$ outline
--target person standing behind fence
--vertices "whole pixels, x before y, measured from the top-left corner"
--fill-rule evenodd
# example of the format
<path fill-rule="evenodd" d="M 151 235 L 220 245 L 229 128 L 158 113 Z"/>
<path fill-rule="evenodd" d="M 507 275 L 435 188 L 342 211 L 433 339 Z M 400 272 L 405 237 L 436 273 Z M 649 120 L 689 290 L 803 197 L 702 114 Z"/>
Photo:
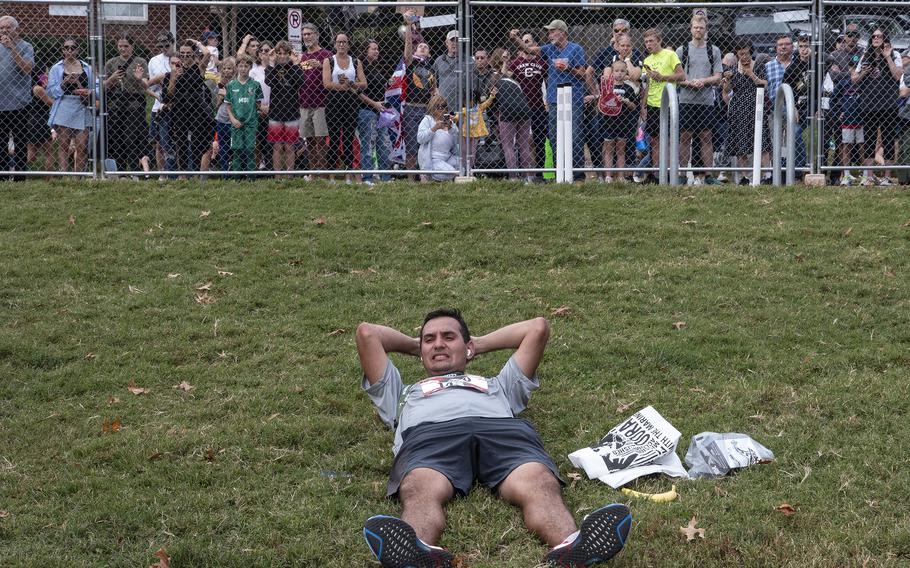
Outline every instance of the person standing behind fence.
<path fill-rule="evenodd" d="M 38 160 L 40 154 L 44 154 L 44 163 L 38 167 L 46 171 L 51 171 L 54 162 L 52 134 L 49 125 L 50 109 L 55 101 L 47 94 L 46 89 L 48 81 L 47 68 L 42 66 L 33 69 L 34 84 L 32 88 L 33 99 L 24 111 L 28 114 L 29 126 L 27 137 L 27 162 L 30 166 Z"/>
<path fill-rule="evenodd" d="M 210 150 L 215 131 L 212 93 L 204 78 L 208 54 L 201 52 L 194 40 L 187 40 L 178 50 L 180 65 L 173 67 L 167 77 L 163 93 L 163 101 L 169 107 L 170 137 L 176 157 L 177 167 L 182 171 L 198 171 L 201 167 L 201 157 Z"/>
<path fill-rule="evenodd" d="M 897 97 L 903 72 L 901 59 L 882 29 L 878 28 L 871 35 L 868 48 L 861 58 L 851 77 L 852 82 L 858 86 L 863 114 L 863 122 L 864 128 L 874 146 L 880 132 L 881 139 L 882 157 L 884 165 L 894 165 L 897 154 L 896 144 L 899 134 Z M 895 185 L 898 181 L 890 177 L 892 171 L 886 170 L 883 177 L 873 176 L 877 185 Z M 867 151 L 866 164 L 871 166 L 876 150 Z"/>
<path fill-rule="evenodd" d="M 333 56 L 330 51 L 321 47 L 319 43 L 320 36 L 316 26 L 311 23 L 305 23 L 300 27 L 305 48 L 301 56 L 300 66 L 304 73 L 304 83 L 299 92 L 300 134 L 307 142 L 310 168 L 319 170 L 326 168 L 326 146 L 329 133 L 325 108 L 327 92 L 323 82 L 323 61 Z"/>
<path fill-rule="evenodd" d="M 653 165 L 658 163 L 659 146 L 656 142 L 660 133 L 660 108 L 663 91 L 667 83 L 678 83 L 686 79 L 679 57 L 674 50 L 663 48 L 662 43 L 662 34 L 655 28 L 650 28 L 643 33 L 645 48 L 648 53 L 642 65 L 643 76 L 647 78 L 647 89 L 642 88 L 641 120 L 645 122 L 645 132 L 652 140 L 651 145 L 651 157 Z"/>
<path fill-rule="evenodd" d="M 436 95 L 431 98 L 427 106 L 427 113 L 422 119 L 418 128 L 417 139 L 419 144 L 418 161 L 421 170 L 428 171 L 439 170 L 453 172 L 450 174 L 432 174 L 432 179 L 436 181 L 449 181 L 454 179 L 460 167 L 459 131 L 453 120 L 454 115 L 449 112 L 449 107 L 444 97 Z"/>
<path fill-rule="evenodd" d="M 32 72 L 35 65 L 33 46 L 20 38 L 18 21 L 11 16 L 5 15 L 0 18 L 0 94 L 0 137 L 4 150 L 11 136 L 15 147 L 13 158 L 13 168 L 17 171 L 26 170 L 26 134 L 28 130 L 27 114 L 24 110 L 32 100 Z M 15 180 L 23 179 L 14 176 Z"/>
<path fill-rule="evenodd" d="M 775 102 L 778 88 L 783 82 L 784 74 L 788 66 L 792 64 L 793 41 L 790 35 L 780 35 L 776 41 L 776 56 L 765 64 L 765 76 L 768 81 L 768 95 L 771 102 Z"/>
<path fill-rule="evenodd" d="M 810 35 L 801 35 L 797 40 L 798 48 L 797 57 L 784 73 L 783 83 L 787 84 L 792 88 L 796 108 L 797 122 L 794 128 L 795 150 L 795 167 L 806 167 L 807 160 L 806 149 L 803 133 L 809 124 L 809 103 L 811 40 Z"/>
<path fill-rule="evenodd" d="M 521 36 L 520 43 L 516 42 L 516 58 L 508 65 L 512 77 L 520 84 L 527 105 L 530 118 L 531 136 L 534 154 L 533 159 L 535 168 L 542 169 L 546 167 L 546 142 L 548 134 L 548 118 L 546 105 L 543 96 L 543 87 L 544 79 L 548 74 L 548 65 L 544 59 L 537 54 L 531 53 L 525 46 L 538 47 L 538 42 L 534 34 L 526 33 Z M 542 181 L 542 175 L 539 171 L 534 177 L 535 181 Z"/>
<path fill-rule="evenodd" d="M 384 98 L 387 83 L 393 72 L 387 58 L 382 58 L 379 44 L 376 40 L 368 39 L 361 59 L 366 88 L 357 93 L 360 103 L 357 122 L 357 128 L 360 139 L 360 169 L 370 170 L 377 166 L 379 170 L 389 170 L 390 137 L 388 128 L 379 124 L 380 113 L 385 109 Z M 364 173 L 362 179 L 364 184 L 373 186 L 373 174 Z M 390 180 L 389 174 L 381 174 L 380 178 L 384 181 Z M 373 154 L 375 149 L 376 163 L 374 163 Z"/>
<path fill-rule="evenodd" d="M 720 83 L 723 71 L 721 51 L 718 47 L 706 41 L 707 21 L 703 16 L 694 16 L 691 21 L 692 40 L 675 50 L 687 79 L 680 81 L 679 104 L 680 134 L 680 166 L 687 167 L 691 157 L 693 136 L 698 135 L 702 165 L 709 167 L 713 165 L 713 138 L 712 133 L 718 119 L 715 104 L 713 87 Z M 694 172 L 693 182 L 696 186 L 714 179 L 706 174 Z"/>
<path fill-rule="evenodd" d="M 146 149 L 145 139 L 148 126 L 146 122 L 146 104 L 145 93 L 148 88 L 147 77 L 147 62 L 134 54 L 134 41 L 129 33 L 121 33 L 115 37 L 118 55 L 106 61 L 104 86 L 107 94 L 107 117 L 106 126 L 107 158 L 114 158 L 118 170 L 142 170 L 140 160 Z"/>
<path fill-rule="evenodd" d="M 75 151 L 72 171 L 81 172 L 85 169 L 88 134 L 88 124 L 87 115 L 90 111 L 89 105 L 91 93 L 90 87 L 94 84 L 91 67 L 77 56 L 79 49 L 77 42 L 74 38 L 65 38 L 62 45 L 63 59 L 50 69 L 47 92 L 55 101 L 50 113 L 49 124 L 58 134 L 58 166 L 61 172 L 69 171 L 69 156 L 70 142 L 74 142 Z"/>
<path fill-rule="evenodd" d="M 327 91 L 326 110 L 332 153 L 338 148 L 339 142 L 343 148 L 340 154 L 341 166 L 347 170 L 353 169 L 354 155 L 354 142 L 359 106 L 358 93 L 367 86 L 362 64 L 357 58 L 349 54 L 350 40 L 346 34 L 340 33 L 335 36 L 334 44 L 336 53 L 331 57 L 323 61 L 323 84 Z M 345 174 L 345 183 L 352 184 L 352 178 L 350 174 Z M 337 168 L 337 163 L 329 164 L 333 169 Z"/>
<path fill-rule="evenodd" d="M 232 127 L 230 142 L 232 154 L 231 171 L 251 171 L 256 169 L 255 156 L 255 150 L 258 127 L 258 118 L 263 96 L 260 84 L 249 76 L 249 72 L 252 66 L 252 59 L 246 55 L 236 58 L 236 70 L 237 76 L 227 84 L 225 99 L 228 114 Z"/>
<path fill-rule="evenodd" d="M 832 106 L 833 110 L 839 109 L 839 113 L 832 113 L 831 120 L 840 132 L 840 162 L 842 166 L 859 165 L 863 160 L 864 131 L 859 110 L 858 88 L 851 80 L 852 71 L 859 63 L 863 50 L 858 44 L 860 33 L 856 24 L 849 24 L 845 30 L 843 46 L 830 54 L 830 69 L 832 100 L 841 104 Z M 850 185 L 858 179 L 845 169 L 840 180 L 841 185 Z"/>
<path fill-rule="evenodd" d="M 421 122 L 428 111 L 427 105 L 437 92 L 437 81 L 432 63 L 429 45 L 422 41 L 419 25 L 419 18 L 411 9 L 404 14 L 406 28 L 404 40 L 403 57 L 406 68 L 407 87 L 405 101 L 402 107 L 402 128 L 406 157 L 406 169 L 413 170 L 418 166 L 418 150 L 420 146 L 418 139 L 418 130 Z M 408 180 L 414 180 L 414 174 L 408 174 Z"/>
<path fill-rule="evenodd" d="M 276 44 L 274 65 L 265 69 L 265 82 L 271 89 L 271 97 L 268 115 L 268 142 L 272 145 L 273 151 L 272 164 L 276 171 L 293 170 L 296 156 L 295 147 L 302 131 L 300 99 L 301 94 L 307 87 L 306 71 L 291 61 L 291 44 L 286 41 L 281 41 Z M 325 147 L 321 137 L 319 146 Z M 324 118 L 324 107 L 319 114 Z M 312 119 L 313 114 L 307 116 Z M 303 109 L 309 111 L 314 109 Z"/>
<path fill-rule="evenodd" d="M 507 58 L 503 58 L 500 76 L 495 85 L 497 99 L 499 138 L 501 142 L 506 168 L 510 170 L 531 168 L 532 160 L 532 150 L 530 142 L 531 128 L 531 110 L 528 105 L 520 83 L 516 81 L 511 70 L 511 62 Z M 527 183 L 533 183 L 533 175 L 529 172 L 509 172 L 509 178 L 515 180 L 524 178 Z M 519 48 L 519 52 L 524 50 Z"/>
<path fill-rule="evenodd" d="M 156 47 L 160 52 L 148 61 L 148 91 L 155 99 L 151 111 L 149 127 L 149 137 L 155 144 L 156 167 L 159 171 L 164 170 L 174 171 L 176 169 L 175 156 L 170 141 L 169 128 L 170 124 L 169 113 L 163 106 L 162 100 L 163 86 L 164 79 L 171 69 L 171 58 L 174 53 L 173 47 L 174 39 L 170 32 L 161 32 L 156 39 Z M 166 179 L 162 176 L 158 179 Z"/>
<path fill-rule="evenodd" d="M 620 170 L 626 167 L 626 144 L 629 137 L 634 137 L 639 115 L 639 103 L 640 95 L 638 82 L 630 79 L 626 61 L 622 59 L 614 60 L 601 80 L 602 89 L 606 87 L 612 83 L 612 95 L 619 106 L 618 114 L 611 116 L 601 116 L 602 134 L 604 141 L 602 145 L 603 159 L 604 166 L 608 171 L 604 178 L 604 182 L 608 183 L 614 181 L 608 172 L 613 167 L 615 154 L 615 165 L 618 170 L 616 180 L 623 182 L 627 181 L 626 173 Z M 598 98 L 603 99 L 605 93 L 600 93 Z"/>
<path fill-rule="evenodd" d="M 438 80 L 439 92 L 454 108 L 458 103 L 459 78 L 463 76 L 459 71 L 458 58 L 458 40 L 459 36 L 457 30 L 451 30 L 447 33 L 445 42 L 446 48 L 446 52 L 435 59 L 434 64 L 434 71 Z"/>
<path fill-rule="evenodd" d="M 532 53 L 541 55 L 548 65 L 547 94 L 549 129 L 549 137 L 554 149 L 558 150 L 553 143 L 556 139 L 557 125 L 557 86 L 567 83 L 572 86 L 572 112 L 573 168 L 578 169 L 584 167 L 583 134 L 583 115 L 585 88 L 585 76 L 587 67 L 584 50 L 579 44 L 568 41 L 568 26 L 563 20 L 554 20 L 544 28 L 548 33 L 549 43 L 539 47 L 526 44 L 525 48 Z M 519 30 L 512 29 L 509 36 L 515 43 L 519 43 Z M 575 181 L 582 181 L 585 175 L 577 170 L 574 174 Z"/>
<path fill-rule="evenodd" d="M 753 49 L 752 42 L 747 38 L 739 38 L 734 48 L 737 62 L 734 68 L 724 73 L 723 89 L 724 96 L 729 99 L 728 114 L 730 127 L 727 144 L 727 154 L 738 158 L 738 166 L 742 167 L 751 164 L 750 156 L 753 152 L 754 134 L 756 119 L 756 105 L 757 89 L 767 87 L 767 80 L 763 79 L 764 67 L 757 68 L 752 57 Z M 770 138 L 768 134 L 767 122 L 763 122 L 762 137 L 762 164 L 769 165 L 768 154 L 770 150 Z M 737 178 L 740 184 L 748 183 L 747 176 Z"/>
<path fill-rule="evenodd" d="M 231 163 L 231 139 L 232 125 L 225 100 L 227 95 L 227 85 L 235 78 L 236 70 L 236 59 L 232 57 L 226 57 L 219 62 L 219 72 L 215 103 L 217 108 L 215 118 L 217 149 L 215 156 L 217 168 L 222 171 L 230 171 Z M 254 165 L 255 163 L 255 151 L 254 153 Z"/>

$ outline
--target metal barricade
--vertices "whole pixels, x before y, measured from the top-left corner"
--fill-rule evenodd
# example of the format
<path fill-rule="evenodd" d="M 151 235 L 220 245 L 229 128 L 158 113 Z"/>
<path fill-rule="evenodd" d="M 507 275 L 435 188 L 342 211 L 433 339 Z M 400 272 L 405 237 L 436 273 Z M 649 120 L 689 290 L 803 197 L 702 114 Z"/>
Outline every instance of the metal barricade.
<path fill-rule="evenodd" d="M 773 112 L 772 125 L 772 171 L 773 185 L 781 186 L 781 176 L 782 136 L 786 126 L 786 185 L 793 185 L 795 181 L 795 168 L 796 154 L 795 149 L 796 139 L 794 126 L 797 122 L 795 103 L 792 88 L 784 82 L 778 89 Z"/>
<path fill-rule="evenodd" d="M 661 185 L 678 185 L 679 181 L 679 107 L 677 91 L 674 84 L 668 82 L 661 96 L 660 119 L 659 174 L 658 178 Z"/>

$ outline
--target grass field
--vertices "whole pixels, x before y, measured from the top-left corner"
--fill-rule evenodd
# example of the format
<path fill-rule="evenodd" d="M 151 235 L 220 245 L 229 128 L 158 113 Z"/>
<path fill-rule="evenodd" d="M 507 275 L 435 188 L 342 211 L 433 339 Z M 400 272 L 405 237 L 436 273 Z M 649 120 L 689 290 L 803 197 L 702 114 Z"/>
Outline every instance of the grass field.
<path fill-rule="evenodd" d="M 532 315 L 550 316 L 553 331 L 537 390 L 524 416 L 535 424 L 564 475 L 575 471 L 565 455 L 593 443 L 631 412 L 650 404 L 681 431 L 680 457 L 694 434 L 707 430 L 745 432 L 775 452 L 777 460 L 719 480 L 680 482 L 680 499 L 668 504 L 632 501 L 598 481 L 578 480 L 564 491 L 568 506 L 580 516 L 605 502 L 628 501 L 636 521 L 627 547 L 614 566 L 898 566 L 910 564 L 910 450 L 910 195 L 905 190 L 604 187 L 525 187 L 513 184 L 346 186 L 264 181 L 253 184 L 3 184 L 2 191 L 0 296 L 0 566 L 149 566 L 164 547 L 173 567 L 252 566 L 364 567 L 374 565 L 360 533 L 363 520 L 375 513 L 398 514 L 397 506 L 383 498 L 393 441 L 361 391 L 353 330 L 364 319 L 414 331 L 425 311 L 443 304 L 462 308 L 476 335 Z M 452 504 L 443 543 L 470 567 L 534 567 L 546 550 L 523 529 L 518 513 L 482 489 Z M 494 374 L 507 356 L 497 352 L 474 361 L 473 372 Z M 694 515 L 706 536 L 688 544 L 679 530 Z M 633 482 L 643 492 L 669 489 L 667 477 Z M 417 360 L 397 359 L 404 375 L 419 379 Z M 775 510 L 788 502 L 792 516 Z"/>

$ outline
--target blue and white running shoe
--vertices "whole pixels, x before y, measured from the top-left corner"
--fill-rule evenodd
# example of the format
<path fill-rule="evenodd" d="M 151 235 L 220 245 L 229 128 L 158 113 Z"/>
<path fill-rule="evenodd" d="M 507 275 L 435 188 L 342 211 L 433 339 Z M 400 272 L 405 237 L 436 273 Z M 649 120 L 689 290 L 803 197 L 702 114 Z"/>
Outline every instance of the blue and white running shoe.
<path fill-rule="evenodd" d="M 451 553 L 442 548 L 426 544 L 416 536 L 414 529 L 407 523 L 397 518 L 384 515 L 375 515 L 366 521 L 363 531 L 366 542 L 383 567 L 388 568 L 452 568 L 454 559 Z"/>

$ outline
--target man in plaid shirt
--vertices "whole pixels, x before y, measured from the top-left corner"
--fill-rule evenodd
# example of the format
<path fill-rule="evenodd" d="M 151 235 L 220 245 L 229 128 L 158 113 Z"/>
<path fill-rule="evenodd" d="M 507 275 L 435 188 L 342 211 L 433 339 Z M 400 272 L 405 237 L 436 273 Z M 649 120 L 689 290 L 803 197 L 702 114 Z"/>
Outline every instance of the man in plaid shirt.
<path fill-rule="evenodd" d="M 766 77 L 768 81 L 768 94 L 773 104 L 776 97 L 778 88 L 782 84 L 785 71 L 792 61 L 793 45 L 793 39 L 788 35 L 782 35 L 777 38 L 776 45 L 776 50 L 777 56 L 765 64 Z"/>

